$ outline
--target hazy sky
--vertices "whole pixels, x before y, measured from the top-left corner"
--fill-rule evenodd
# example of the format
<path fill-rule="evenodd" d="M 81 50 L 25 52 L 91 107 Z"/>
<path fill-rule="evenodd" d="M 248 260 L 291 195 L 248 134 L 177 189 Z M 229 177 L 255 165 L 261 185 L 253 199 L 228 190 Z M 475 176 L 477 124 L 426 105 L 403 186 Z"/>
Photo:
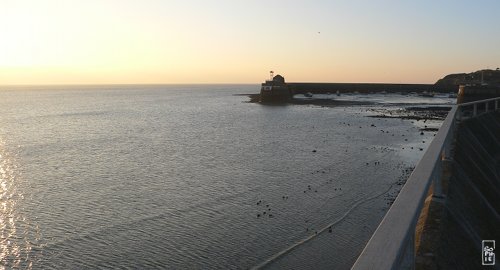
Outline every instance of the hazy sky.
<path fill-rule="evenodd" d="M 59 0 L 0 0 L 0 84 L 142 83 L 259 83 L 266 79 L 270 70 L 283 75 L 290 81 L 432 83 L 448 73 L 468 72 L 484 68 L 496 68 L 500 66 L 500 1 L 404 0 L 296 1 L 274 0 L 270 1 L 250 0 Z"/>

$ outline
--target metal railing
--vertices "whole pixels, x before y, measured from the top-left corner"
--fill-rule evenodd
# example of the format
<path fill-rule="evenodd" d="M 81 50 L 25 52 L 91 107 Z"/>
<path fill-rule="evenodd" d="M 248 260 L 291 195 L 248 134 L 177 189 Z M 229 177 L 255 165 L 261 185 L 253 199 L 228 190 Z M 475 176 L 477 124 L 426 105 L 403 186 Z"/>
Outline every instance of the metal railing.
<path fill-rule="evenodd" d="M 443 163 L 451 158 L 450 153 L 458 121 L 473 117 L 495 110 L 499 110 L 500 97 L 455 105 L 451 109 L 435 137 L 403 187 L 398 196 L 369 241 L 353 266 L 352 270 L 371 269 L 415 269 L 415 235 L 416 225 L 431 185 L 433 186 L 433 197 L 443 197 L 441 179 L 443 168 Z"/>

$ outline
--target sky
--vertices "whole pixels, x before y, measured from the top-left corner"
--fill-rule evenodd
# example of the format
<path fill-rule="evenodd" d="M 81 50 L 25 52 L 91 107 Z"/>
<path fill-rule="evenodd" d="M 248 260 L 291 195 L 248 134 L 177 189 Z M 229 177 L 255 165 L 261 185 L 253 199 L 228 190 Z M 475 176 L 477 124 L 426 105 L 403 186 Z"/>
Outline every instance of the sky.
<path fill-rule="evenodd" d="M 500 1 L 492 0 L 465 1 L 439 0 L 345 0 L 316 1 L 276 0 L 271 1 L 249 0 L 43 0 L 0 0 L 0 84 L 86 84 L 253 83 L 257 84 L 268 78 L 270 69 L 292 82 L 376 82 L 399 83 L 431 83 L 448 74 L 474 71 L 487 68 L 495 69 L 500 66 Z"/>

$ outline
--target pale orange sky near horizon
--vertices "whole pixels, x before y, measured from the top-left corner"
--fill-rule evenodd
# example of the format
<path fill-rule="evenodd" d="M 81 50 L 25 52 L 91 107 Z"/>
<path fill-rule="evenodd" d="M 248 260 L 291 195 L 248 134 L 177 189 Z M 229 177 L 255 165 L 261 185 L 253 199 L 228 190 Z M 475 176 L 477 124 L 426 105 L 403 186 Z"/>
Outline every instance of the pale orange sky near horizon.
<path fill-rule="evenodd" d="M 345 82 L 433 83 L 438 79 L 450 73 L 467 72 L 500 66 L 500 37 L 497 33 L 499 2 L 488 0 L 476 1 L 472 4 L 466 1 L 363 1 L 233 1 L 225 0 L 209 1 L 111 0 L 67 1 L 47 0 L 0 0 L 0 84 L 48 84 L 207 83 L 259 83 L 266 79 L 270 70 L 283 75 L 288 81 Z"/>

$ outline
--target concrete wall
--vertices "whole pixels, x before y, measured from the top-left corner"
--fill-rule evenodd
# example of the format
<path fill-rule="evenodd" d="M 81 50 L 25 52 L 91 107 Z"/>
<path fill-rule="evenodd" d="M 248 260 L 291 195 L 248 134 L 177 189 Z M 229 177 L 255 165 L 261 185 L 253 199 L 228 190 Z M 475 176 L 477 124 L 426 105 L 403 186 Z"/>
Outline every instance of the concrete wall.
<path fill-rule="evenodd" d="M 476 85 L 461 85 L 459 87 L 457 103 L 459 104 L 464 103 L 487 99 L 498 97 L 500 97 L 500 86 Z"/>
<path fill-rule="evenodd" d="M 451 92 L 458 93 L 458 87 L 442 86 L 437 86 L 433 84 L 401 84 L 379 83 L 311 83 L 291 82 L 287 83 L 290 87 L 291 91 L 295 94 L 305 93 L 309 92 L 316 93 L 327 93 L 325 92 L 336 93 L 337 90 L 341 93 L 357 91 L 361 93 L 379 92 L 383 91 L 390 92 L 425 92 L 423 91 L 432 92 Z"/>

